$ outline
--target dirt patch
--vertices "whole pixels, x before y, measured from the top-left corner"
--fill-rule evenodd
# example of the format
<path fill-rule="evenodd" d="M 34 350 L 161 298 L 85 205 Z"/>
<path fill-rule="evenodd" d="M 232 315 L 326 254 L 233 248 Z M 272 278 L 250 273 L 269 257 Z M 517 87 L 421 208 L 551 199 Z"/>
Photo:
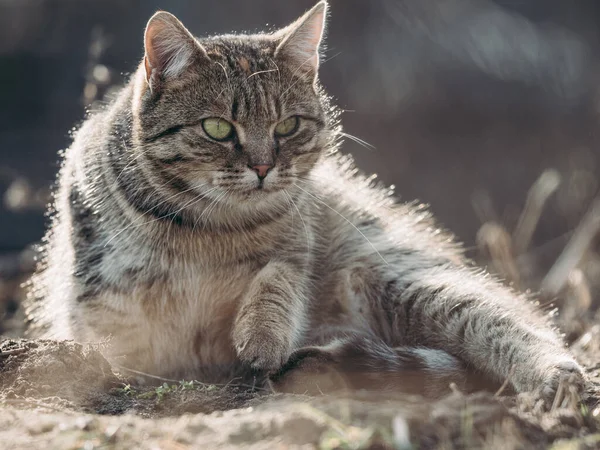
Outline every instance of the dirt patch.
<path fill-rule="evenodd" d="M 8 340 L 0 344 L 0 441 L 5 449 L 36 448 L 123 448 L 173 449 L 196 448 L 318 448 L 322 449 L 451 448 L 555 448 L 598 448 L 600 444 L 600 411 L 593 397 L 588 397 L 583 407 L 572 404 L 567 397 L 550 412 L 544 412 L 531 396 L 503 397 L 488 393 L 465 395 L 455 390 L 439 401 L 428 402 L 417 396 L 381 397 L 374 393 L 356 393 L 350 396 L 308 398 L 303 396 L 273 394 L 238 386 L 215 386 L 192 381 L 165 381 L 155 385 L 136 384 L 115 371 L 101 354 L 97 346 L 85 346 L 71 342 Z M 599 360 L 588 353 L 597 350 L 597 335 L 583 336 L 573 349 L 582 356 Z M 591 373 L 599 376 L 597 367 Z M 592 326 L 590 333 L 599 332 Z"/>
<path fill-rule="evenodd" d="M 187 413 L 205 413 L 242 407 L 257 396 L 257 392 L 236 386 L 219 386 L 203 384 L 195 381 L 166 382 L 156 385 L 147 383 L 135 385 L 135 380 L 116 374 L 97 346 L 85 346 L 69 341 L 60 342 L 47 340 L 32 341 L 22 340 L 8 340 L 0 344 L 0 400 L 16 405 L 54 408 L 98 414 L 115 415 L 130 413 L 146 417 L 176 416 Z"/>

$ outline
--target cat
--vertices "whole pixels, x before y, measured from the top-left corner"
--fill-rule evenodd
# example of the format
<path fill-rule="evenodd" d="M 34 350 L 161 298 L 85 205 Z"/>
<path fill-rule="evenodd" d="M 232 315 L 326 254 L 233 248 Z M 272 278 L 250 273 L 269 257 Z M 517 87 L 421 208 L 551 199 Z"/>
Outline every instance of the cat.
<path fill-rule="evenodd" d="M 508 379 L 516 392 L 534 391 L 549 399 L 566 378 L 581 387 L 586 375 L 543 316 L 530 303 L 480 269 L 473 268 L 451 236 L 436 227 L 429 213 L 421 205 L 397 203 L 391 190 L 358 173 L 351 158 L 338 153 L 341 135 L 339 113 L 317 80 L 328 5 L 323 0 L 291 25 L 272 33 L 195 38 L 176 17 L 160 10 L 147 22 L 143 62 L 111 104 L 90 116 L 76 133 L 72 146 L 65 152 L 51 212 L 52 221 L 44 242 L 44 256 L 31 282 L 28 312 L 32 323 L 30 335 L 103 343 L 104 353 L 117 368 L 158 376 L 189 377 L 209 382 L 239 381 L 268 384 L 277 391 L 316 392 L 326 389 L 367 387 L 441 395 L 451 382 L 463 383 L 473 374 L 499 383 Z"/>

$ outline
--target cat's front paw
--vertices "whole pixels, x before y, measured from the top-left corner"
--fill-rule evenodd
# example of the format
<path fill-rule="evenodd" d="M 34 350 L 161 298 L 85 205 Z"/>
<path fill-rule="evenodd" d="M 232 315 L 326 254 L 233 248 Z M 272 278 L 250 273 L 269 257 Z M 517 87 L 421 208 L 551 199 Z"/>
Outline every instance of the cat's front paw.
<path fill-rule="evenodd" d="M 251 365 L 255 369 L 270 371 L 278 370 L 288 359 L 291 353 L 291 341 L 289 335 L 249 321 L 243 321 L 234 328 L 233 335 L 233 341 L 238 357 L 244 362 Z"/>

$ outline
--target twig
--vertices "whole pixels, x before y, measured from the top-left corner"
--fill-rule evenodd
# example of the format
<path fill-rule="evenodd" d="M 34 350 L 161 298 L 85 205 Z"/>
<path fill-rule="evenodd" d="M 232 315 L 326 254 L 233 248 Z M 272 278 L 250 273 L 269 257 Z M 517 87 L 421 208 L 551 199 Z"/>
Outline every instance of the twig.
<path fill-rule="evenodd" d="M 564 380 L 560 380 L 558 388 L 554 398 L 552 406 L 550 411 L 553 412 L 557 409 L 562 402 L 564 397 L 565 386 L 565 382 Z"/>
<path fill-rule="evenodd" d="M 484 223 L 491 222 L 499 222 L 499 217 L 494 207 L 493 202 L 488 192 L 483 190 L 477 190 L 472 194 L 471 198 L 471 202 L 475 213 L 483 225 Z"/>
<path fill-rule="evenodd" d="M 114 364 L 116 368 L 131 372 L 140 375 L 159 380 L 167 382 L 178 383 L 183 380 L 177 380 L 154 375 L 140 371 L 128 368 L 120 365 Z M 193 380 L 201 385 L 207 386 L 211 385 L 223 388 L 233 387 L 248 388 L 259 390 L 268 391 L 268 389 L 263 388 L 255 386 L 243 384 L 232 384 L 232 380 L 226 384 L 204 383 Z"/>
<path fill-rule="evenodd" d="M 553 169 L 545 170 L 529 190 L 524 208 L 518 222 L 513 234 L 514 249 L 517 255 L 523 253 L 529 246 L 531 239 L 540 219 L 543 209 L 549 198 L 559 187 L 561 180 L 559 173 Z"/>
<path fill-rule="evenodd" d="M 487 252 L 496 272 L 506 279 L 518 285 L 520 281 L 519 272 L 513 254 L 511 237 L 507 231 L 502 225 L 492 222 L 488 222 L 483 225 L 478 232 L 477 237 L 477 243 L 483 253 Z"/>
<path fill-rule="evenodd" d="M 2 403 L 9 404 L 22 404 L 50 409 L 51 410 L 62 413 L 67 413 L 72 414 L 73 412 L 48 405 L 41 403 L 29 400 L 15 399 L 6 399 L 1 401 Z"/>
<path fill-rule="evenodd" d="M 569 276 L 572 271 L 579 263 L 590 246 L 592 241 L 600 230 L 600 197 L 597 197 L 581 222 L 575 231 L 573 236 L 554 265 L 541 283 L 541 291 L 550 296 L 556 296 L 562 289 L 567 281 Z"/>
<path fill-rule="evenodd" d="M 516 365 L 513 365 L 510 370 L 508 375 L 503 383 L 493 396 L 495 397 L 499 397 L 504 391 L 507 387 L 510 382 L 510 381 L 513 376 L 516 369 Z"/>
<path fill-rule="evenodd" d="M 8 356 L 21 354 L 27 352 L 27 349 L 25 348 L 18 348 L 16 349 L 0 351 L 0 357 L 8 357 Z"/>
<path fill-rule="evenodd" d="M 456 384 L 457 383 L 451 382 L 449 385 L 449 387 L 453 394 L 456 394 L 463 395 L 462 393 Z"/>
<path fill-rule="evenodd" d="M 592 295 L 589 284 L 582 270 L 574 268 L 569 275 L 565 291 L 565 301 L 570 308 L 568 310 L 573 317 L 569 317 L 572 319 L 576 316 L 587 312 L 590 308 L 592 304 Z"/>

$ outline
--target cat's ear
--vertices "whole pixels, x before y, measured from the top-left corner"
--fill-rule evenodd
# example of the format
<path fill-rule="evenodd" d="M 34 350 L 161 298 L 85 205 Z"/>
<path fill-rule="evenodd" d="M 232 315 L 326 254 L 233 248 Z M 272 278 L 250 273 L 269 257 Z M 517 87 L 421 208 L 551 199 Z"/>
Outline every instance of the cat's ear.
<path fill-rule="evenodd" d="M 198 57 L 207 57 L 204 49 L 193 36 L 175 16 L 165 11 L 159 11 L 151 17 L 146 27 L 144 39 L 145 49 L 144 63 L 146 75 L 146 79 L 152 90 L 157 89 L 161 82 L 180 76 Z"/>
<path fill-rule="evenodd" d="M 276 50 L 275 56 L 283 58 L 290 62 L 298 71 L 316 76 L 319 65 L 319 50 L 324 36 L 327 12 L 328 7 L 327 2 L 323 0 L 316 5 L 295 22 L 277 33 L 282 38 Z"/>

